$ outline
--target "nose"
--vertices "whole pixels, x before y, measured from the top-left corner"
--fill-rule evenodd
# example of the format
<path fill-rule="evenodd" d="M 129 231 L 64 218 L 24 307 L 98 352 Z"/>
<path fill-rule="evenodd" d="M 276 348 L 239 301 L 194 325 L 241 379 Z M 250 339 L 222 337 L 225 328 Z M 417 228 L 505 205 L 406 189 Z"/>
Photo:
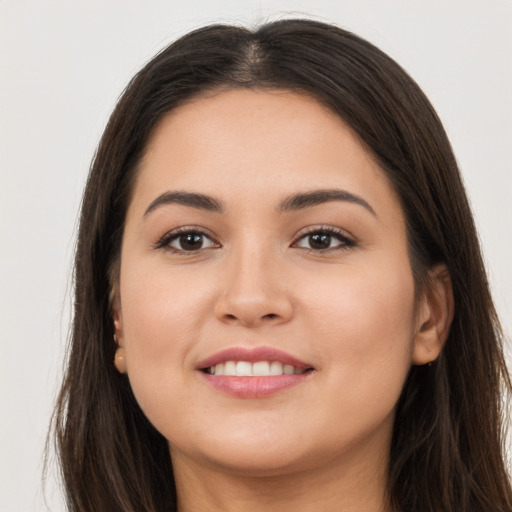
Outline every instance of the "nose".
<path fill-rule="evenodd" d="M 288 291 L 289 287 L 276 256 L 269 258 L 269 251 L 265 252 L 260 249 L 256 251 L 245 251 L 241 254 L 235 255 L 226 262 L 227 273 L 221 277 L 221 288 L 215 307 L 215 316 L 224 323 L 249 327 L 257 327 L 267 325 L 278 325 L 288 322 L 293 316 L 293 302 Z"/>

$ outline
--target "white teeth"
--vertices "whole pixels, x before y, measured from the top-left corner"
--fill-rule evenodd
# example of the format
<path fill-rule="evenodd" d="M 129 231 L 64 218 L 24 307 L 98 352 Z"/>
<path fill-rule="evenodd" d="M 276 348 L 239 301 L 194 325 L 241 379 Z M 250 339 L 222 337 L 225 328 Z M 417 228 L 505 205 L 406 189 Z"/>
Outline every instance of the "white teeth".
<path fill-rule="evenodd" d="M 294 374 L 294 367 L 290 365 L 284 365 L 283 370 L 284 374 L 286 375 L 290 375 Z"/>
<path fill-rule="evenodd" d="M 270 365 L 267 361 L 262 361 L 260 362 L 253 363 L 252 368 L 252 375 L 255 376 L 268 376 L 270 373 Z"/>
<path fill-rule="evenodd" d="M 242 361 L 225 361 L 227 362 L 218 364 L 207 369 L 207 372 L 214 375 L 233 376 L 245 376 L 249 377 L 256 376 L 260 376 L 264 377 L 268 376 L 291 375 L 304 373 L 306 369 L 298 369 L 293 366 L 274 361 L 261 361 L 253 363 Z"/>
<path fill-rule="evenodd" d="M 248 362 L 242 361 L 240 361 L 236 363 L 236 375 L 239 376 L 251 376 L 253 375 L 252 368 L 252 364 Z"/>
<path fill-rule="evenodd" d="M 283 373 L 283 365 L 280 363 L 275 361 L 270 364 L 269 375 L 275 376 L 276 375 L 282 375 Z"/>
<path fill-rule="evenodd" d="M 231 376 L 236 376 L 236 362 L 232 361 L 227 361 L 224 365 L 224 375 Z"/>

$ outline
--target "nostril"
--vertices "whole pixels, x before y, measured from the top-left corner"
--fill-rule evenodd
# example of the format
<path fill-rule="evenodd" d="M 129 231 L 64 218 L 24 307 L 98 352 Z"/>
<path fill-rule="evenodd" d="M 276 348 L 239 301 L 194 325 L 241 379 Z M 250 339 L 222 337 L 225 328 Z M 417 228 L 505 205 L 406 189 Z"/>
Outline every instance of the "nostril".
<path fill-rule="evenodd" d="M 265 318 L 272 319 L 277 317 L 279 315 L 271 313 L 269 314 L 267 314 L 262 317 Z"/>

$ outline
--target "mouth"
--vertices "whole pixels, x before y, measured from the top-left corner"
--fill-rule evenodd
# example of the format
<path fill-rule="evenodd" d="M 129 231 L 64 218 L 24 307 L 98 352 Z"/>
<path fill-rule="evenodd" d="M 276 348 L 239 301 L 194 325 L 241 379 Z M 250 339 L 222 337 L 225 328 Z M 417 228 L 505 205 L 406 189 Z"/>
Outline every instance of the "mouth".
<path fill-rule="evenodd" d="M 268 396 L 303 382 L 316 371 L 311 364 L 302 361 L 286 353 L 271 347 L 258 347 L 250 349 L 243 347 L 234 347 L 219 352 L 201 362 L 196 369 L 202 374 L 206 382 L 217 391 L 239 398 L 260 398 Z"/>
<path fill-rule="evenodd" d="M 252 377 L 265 377 L 285 375 L 293 375 L 302 374 L 313 370 L 313 368 L 298 368 L 289 364 L 284 364 L 278 361 L 259 361 L 252 363 L 248 361 L 236 361 L 232 360 L 214 365 L 201 370 L 210 375 L 225 376 Z"/>

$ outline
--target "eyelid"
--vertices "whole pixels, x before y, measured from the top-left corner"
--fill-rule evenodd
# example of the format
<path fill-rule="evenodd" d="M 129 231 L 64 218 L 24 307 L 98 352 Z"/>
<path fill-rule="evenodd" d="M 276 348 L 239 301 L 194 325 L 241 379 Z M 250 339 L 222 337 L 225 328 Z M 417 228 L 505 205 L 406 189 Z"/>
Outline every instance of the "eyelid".
<path fill-rule="evenodd" d="M 296 246 L 299 241 L 308 236 L 317 233 L 322 233 L 327 234 L 336 238 L 343 242 L 342 246 L 338 248 L 327 249 L 323 250 L 303 248 L 303 249 L 312 251 L 318 253 L 346 249 L 357 246 L 357 242 L 354 236 L 345 230 L 344 229 L 329 225 L 317 225 L 313 226 L 309 226 L 300 231 L 296 236 L 292 246 Z"/>
<path fill-rule="evenodd" d="M 183 235 L 190 234 L 198 234 L 204 236 L 209 239 L 218 247 L 222 246 L 216 239 L 215 235 L 209 230 L 203 227 L 192 225 L 187 226 L 182 226 L 170 230 L 160 237 L 153 247 L 155 249 L 162 249 L 181 254 L 186 253 L 190 255 L 209 248 L 202 248 L 195 251 L 186 251 L 174 248 L 168 245 L 174 240 Z"/>
<path fill-rule="evenodd" d="M 217 240 L 215 235 L 209 230 L 203 227 L 192 225 L 187 226 L 182 226 L 170 230 L 160 237 L 153 247 L 155 249 L 162 249 L 181 254 L 188 253 L 189 255 L 213 248 L 220 248 L 221 244 Z M 341 247 L 322 250 L 316 249 L 301 248 L 312 251 L 316 253 L 347 249 L 358 245 L 355 237 L 345 230 L 341 228 L 329 225 L 313 225 L 302 229 L 295 237 L 291 246 L 296 248 L 298 242 L 309 235 L 317 233 L 322 233 L 327 234 L 336 238 L 342 242 Z M 197 234 L 204 236 L 210 240 L 216 247 L 201 248 L 196 251 L 186 251 L 171 247 L 170 243 L 182 235 Z"/>

